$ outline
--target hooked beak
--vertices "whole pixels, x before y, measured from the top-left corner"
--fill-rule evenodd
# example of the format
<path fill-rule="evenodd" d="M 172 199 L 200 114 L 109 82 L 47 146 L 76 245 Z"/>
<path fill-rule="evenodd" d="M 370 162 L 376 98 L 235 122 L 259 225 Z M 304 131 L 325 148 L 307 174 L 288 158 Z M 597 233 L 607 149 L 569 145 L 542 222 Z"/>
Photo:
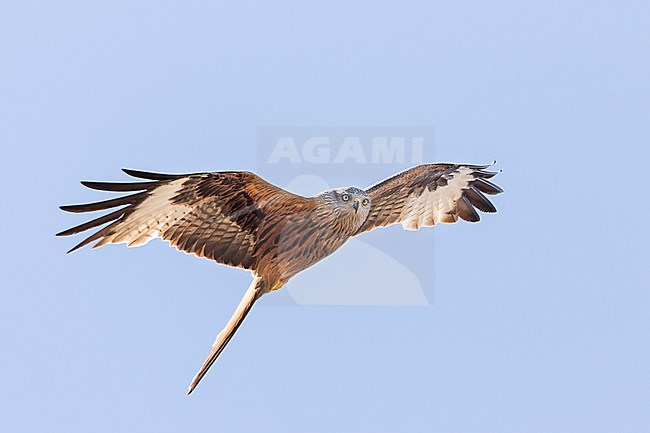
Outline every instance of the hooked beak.
<path fill-rule="evenodd" d="M 355 214 L 358 210 L 359 206 L 359 201 L 357 200 L 355 200 L 353 204 L 354 210 L 355 208 Z"/>

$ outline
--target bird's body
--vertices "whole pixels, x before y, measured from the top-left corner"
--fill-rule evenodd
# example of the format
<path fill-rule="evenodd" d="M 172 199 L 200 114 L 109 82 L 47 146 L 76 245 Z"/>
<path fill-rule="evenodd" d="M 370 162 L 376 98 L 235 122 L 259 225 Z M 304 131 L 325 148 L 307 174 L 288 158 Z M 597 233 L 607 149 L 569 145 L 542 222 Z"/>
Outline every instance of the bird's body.
<path fill-rule="evenodd" d="M 460 218 L 470 221 L 478 221 L 478 214 L 473 206 L 485 212 L 496 211 L 482 193 L 497 194 L 502 190 L 487 180 L 496 173 L 483 171 L 487 166 L 444 164 L 418 166 L 387 179 L 365 190 L 353 187 L 328 190 L 309 198 L 296 195 L 271 184 L 251 172 L 224 172 L 171 175 L 125 170 L 128 174 L 147 180 L 143 182 L 125 183 L 81 182 L 90 188 L 108 191 L 137 193 L 123 197 L 91 204 L 62 206 L 63 211 L 87 212 L 127 205 L 104 216 L 62 232 L 57 235 L 70 235 L 111 222 L 74 247 L 71 252 L 96 240 L 95 248 L 110 243 L 125 243 L 129 246 L 139 246 L 158 236 L 183 251 L 227 265 L 253 271 L 254 279 L 237 309 L 222 332 L 218 336 L 208 357 L 190 385 L 191 392 L 219 355 L 259 297 L 280 288 L 294 276 L 336 251 L 350 238 L 372 229 L 398 223 L 411 230 L 441 222 L 455 222 Z"/>

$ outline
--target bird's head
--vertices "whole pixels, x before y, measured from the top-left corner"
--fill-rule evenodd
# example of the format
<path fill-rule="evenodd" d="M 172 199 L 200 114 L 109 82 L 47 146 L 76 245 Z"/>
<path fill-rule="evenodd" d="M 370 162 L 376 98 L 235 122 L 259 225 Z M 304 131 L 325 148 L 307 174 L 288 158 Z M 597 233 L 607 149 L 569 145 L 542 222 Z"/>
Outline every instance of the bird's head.
<path fill-rule="evenodd" d="M 326 203 L 330 205 L 332 211 L 342 218 L 347 221 L 353 231 L 357 231 L 366 219 L 370 211 L 371 201 L 370 197 L 364 190 L 354 187 L 345 187 L 325 191 L 319 195 Z"/>

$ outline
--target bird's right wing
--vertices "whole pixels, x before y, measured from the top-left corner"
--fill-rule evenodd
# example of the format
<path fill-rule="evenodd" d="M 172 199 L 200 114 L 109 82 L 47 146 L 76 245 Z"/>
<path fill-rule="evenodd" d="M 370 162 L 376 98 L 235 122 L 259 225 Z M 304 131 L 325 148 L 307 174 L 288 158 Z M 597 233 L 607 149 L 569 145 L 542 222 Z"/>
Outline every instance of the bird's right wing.
<path fill-rule="evenodd" d="M 115 192 L 133 192 L 133 194 L 109 200 L 89 204 L 61 206 L 62 210 L 76 213 L 103 210 L 124 206 L 117 210 L 91 221 L 61 232 L 56 236 L 67 236 L 110 223 L 72 248 L 70 252 L 97 240 L 93 248 L 112 243 L 125 243 L 129 246 L 140 246 L 157 237 L 170 242 L 177 249 L 232 266 L 254 269 L 255 263 L 254 250 L 260 223 L 264 218 L 273 218 L 277 210 L 296 202 L 300 202 L 307 199 L 293 194 L 269 183 L 253 173 L 247 172 L 223 172 L 176 175 L 159 174 L 125 169 L 125 173 L 146 181 L 129 183 L 97 182 L 81 182 L 91 189 Z"/>

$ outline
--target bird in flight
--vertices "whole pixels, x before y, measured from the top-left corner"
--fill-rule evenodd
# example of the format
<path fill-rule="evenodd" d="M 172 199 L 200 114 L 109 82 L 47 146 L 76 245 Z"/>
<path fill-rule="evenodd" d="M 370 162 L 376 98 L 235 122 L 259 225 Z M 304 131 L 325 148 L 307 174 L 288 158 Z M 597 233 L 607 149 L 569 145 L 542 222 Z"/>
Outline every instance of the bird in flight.
<path fill-rule="evenodd" d="M 160 238 L 180 250 L 226 265 L 251 270 L 253 280 L 235 311 L 216 339 L 208 356 L 189 386 L 188 395 L 192 392 L 221 353 L 258 299 L 262 296 L 279 289 L 295 275 L 335 252 L 349 239 L 379 227 L 401 224 L 406 230 L 415 230 L 440 223 L 453 223 L 461 219 L 471 222 L 480 221 L 477 209 L 483 212 L 497 212 L 486 196 L 501 193 L 502 189 L 489 181 L 498 172 L 486 171 L 490 165 L 477 165 L 440 163 L 420 165 L 399 173 L 365 189 L 346 187 L 328 190 L 311 197 L 300 196 L 273 185 L 251 172 L 232 171 L 185 174 L 163 174 L 124 169 L 126 174 L 142 180 L 137 182 L 101 182 L 83 181 L 82 185 L 95 190 L 133 193 L 116 198 L 93 203 L 61 206 L 64 211 L 79 213 L 119 208 L 96 219 L 61 232 L 56 236 L 68 236 L 110 223 L 72 248 L 68 253 L 96 241 L 93 248 L 109 244 L 125 243 L 130 247 L 140 246 L 155 238 Z"/>

